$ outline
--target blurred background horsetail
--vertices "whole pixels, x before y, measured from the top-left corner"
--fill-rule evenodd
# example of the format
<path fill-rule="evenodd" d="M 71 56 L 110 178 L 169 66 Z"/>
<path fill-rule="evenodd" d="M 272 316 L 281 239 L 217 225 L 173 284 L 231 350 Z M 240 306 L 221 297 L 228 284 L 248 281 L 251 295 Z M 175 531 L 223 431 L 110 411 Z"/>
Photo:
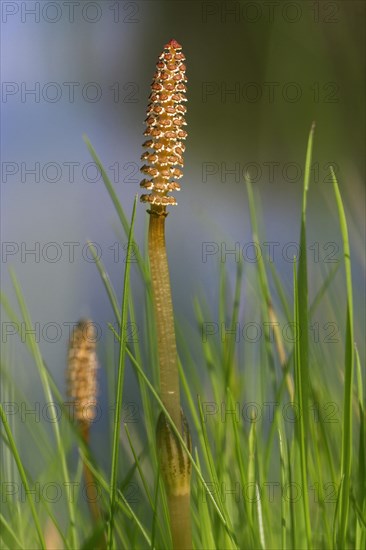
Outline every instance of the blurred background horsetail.
<path fill-rule="evenodd" d="M 85 451 L 87 452 L 89 448 L 90 427 L 96 417 L 97 411 L 98 382 L 97 380 L 98 360 L 96 350 L 96 345 L 97 335 L 94 323 L 89 319 L 81 319 L 77 324 L 73 330 L 69 341 L 68 354 L 67 377 L 67 391 L 72 407 L 72 417 L 76 422 L 79 428 L 82 440 L 86 448 L 82 454 L 84 458 Z M 93 521 L 98 522 L 102 520 L 102 514 L 97 500 L 87 496 L 87 501 Z M 83 457 L 83 466 L 85 482 L 86 486 L 95 486 L 96 484 L 94 477 L 87 463 Z M 105 548 L 105 542 L 103 535 L 95 543 L 97 548 Z"/>

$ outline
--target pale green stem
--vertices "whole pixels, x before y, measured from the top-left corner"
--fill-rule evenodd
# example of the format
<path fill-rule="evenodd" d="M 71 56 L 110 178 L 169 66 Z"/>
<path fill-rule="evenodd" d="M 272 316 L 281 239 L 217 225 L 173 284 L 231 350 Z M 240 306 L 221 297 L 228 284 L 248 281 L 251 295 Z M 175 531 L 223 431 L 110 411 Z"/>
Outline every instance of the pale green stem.
<path fill-rule="evenodd" d="M 184 430 L 184 417 L 181 411 L 180 400 L 178 361 L 169 272 L 165 241 L 165 221 L 166 215 L 165 208 L 153 206 L 150 212 L 149 235 L 148 243 L 152 288 L 156 320 L 158 344 L 158 354 L 160 374 L 160 392 L 162 401 L 174 423 L 181 434 L 189 439 L 189 429 Z M 167 492 L 171 531 L 174 550 L 192 549 L 191 521 L 190 512 L 190 462 L 174 433 L 165 422 L 164 418 L 159 419 L 157 431 L 157 442 L 166 490 Z"/>
<path fill-rule="evenodd" d="M 158 211 L 152 209 L 150 217 L 148 244 L 152 286 L 156 320 L 158 343 L 158 353 L 160 372 L 160 389 L 161 399 L 178 429 L 181 429 L 180 394 L 176 342 L 168 263 L 165 244 L 165 213 L 159 215 Z"/>
<path fill-rule="evenodd" d="M 172 495 L 168 495 L 168 502 L 171 524 L 171 531 L 174 550 L 187 550 L 192 548 L 191 522 L 190 519 L 190 493 L 178 496 Z"/>

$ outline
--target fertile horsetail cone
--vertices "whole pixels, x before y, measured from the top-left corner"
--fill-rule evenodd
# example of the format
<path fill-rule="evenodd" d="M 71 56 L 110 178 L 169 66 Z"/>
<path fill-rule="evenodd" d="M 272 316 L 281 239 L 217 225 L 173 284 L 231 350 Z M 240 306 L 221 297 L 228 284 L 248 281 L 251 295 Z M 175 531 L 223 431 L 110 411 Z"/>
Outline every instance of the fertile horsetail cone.
<path fill-rule="evenodd" d="M 150 194 L 143 194 L 140 200 L 160 207 L 177 204 L 176 199 L 167 194 L 171 191 L 180 191 L 180 186 L 177 181 L 182 177 L 183 155 L 185 148 L 183 141 L 188 134 L 183 128 L 186 124 L 184 116 L 187 108 L 183 104 L 186 100 L 186 93 L 185 58 L 180 44 L 176 40 L 172 40 L 164 46 L 163 51 L 158 60 L 151 88 L 147 112 L 145 136 L 149 138 L 143 145 L 147 150 L 140 158 L 147 162 L 140 170 L 148 177 L 141 182 L 140 186 L 150 191 Z"/>
<path fill-rule="evenodd" d="M 96 353 L 96 332 L 94 324 L 89 320 L 81 319 L 73 330 L 69 342 L 67 375 L 68 391 L 69 398 L 73 401 L 74 405 L 75 419 L 81 423 L 88 425 L 94 420 L 96 415 L 97 395 L 97 371 L 98 365 Z"/>
<path fill-rule="evenodd" d="M 158 419 L 156 434 L 157 438 L 157 446 L 161 468 L 162 476 L 169 495 L 176 496 L 190 495 L 191 462 L 187 454 L 183 448 L 177 436 L 173 431 L 169 422 L 163 412 L 161 412 Z M 191 451 L 191 438 L 188 423 L 182 409 L 181 410 L 181 431 L 182 437 L 190 453 Z"/>

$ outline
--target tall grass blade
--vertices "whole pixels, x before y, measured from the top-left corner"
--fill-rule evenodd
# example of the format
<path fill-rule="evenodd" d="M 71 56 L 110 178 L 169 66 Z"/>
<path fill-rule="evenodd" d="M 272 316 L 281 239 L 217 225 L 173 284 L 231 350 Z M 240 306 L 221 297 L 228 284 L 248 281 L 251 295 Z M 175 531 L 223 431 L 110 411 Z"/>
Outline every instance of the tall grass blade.
<path fill-rule="evenodd" d="M 308 325 L 308 291 L 307 268 L 307 250 L 306 227 L 307 195 L 310 181 L 313 141 L 315 126 L 313 122 L 309 135 L 306 154 L 303 193 L 300 238 L 300 256 L 298 260 L 298 302 L 299 324 L 297 325 L 299 330 L 299 349 L 301 365 L 301 392 L 303 397 L 304 407 L 302 410 L 302 415 L 304 419 L 305 434 L 309 433 L 309 426 L 308 407 L 310 395 L 309 356 Z"/>
<path fill-rule="evenodd" d="M 306 537 L 307 543 L 307 548 L 310 549 L 312 545 L 311 540 L 311 534 L 310 515 L 308 497 L 308 478 L 307 471 L 308 467 L 306 439 L 305 407 L 307 407 L 306 381 L 304 379 L 304 371 L 301 352 L 301 341 L 304 334 L 300 331 L 301 336 L 296 337 L 294 358 L 295 362 L 295 380 L 296 400 L 300 412 L 298 420 L 297 440 L 300 457 L 300 464 L 302 491 L 302 498 Z M 302 315 L 300 308 L 300 302 L 299 295 L 301 291 L 297 278 L 296 269 L 297 265 L 295 260 L 293 273 L 294 277 L 294 319 L 295 327 L 300 327 L 301 323 L 300 319 Z"/>
<path fill-rule="evenodd" d="M 341 478 L 343 479 L 340 500 L 340 522 L 337 540 L 339 548 L 345 548 L 346 542 L 348 523 L 350 499 L 352 459 L 352 406 L 353 384 L 354 360 L 354 337 L 353 314 L 353 299 L 351 266 L 350 249 L 347 222 L 338 183 L 333 168 L 331 168 L 331 173 L 336 201 L 337 203 L 340 226 L 343 244 L 343 252 L 346 280 L 347 307 L 346 318 L 345 352 L 344 365 L 344 409 L 343 420 L 341 460 Z"/>
<path fill-rule="evenodd" d="M 357 380 L 358 400 L 360 421 L 359 434 L 359 448 L 358 459 L 359 469 L 358 476 L 359 484 L 356 504 L 357 508 L 360 512 L 358 515 L 359 520 L 356 527 L 356 547 L 361 548 L 366 545 L 366 526 L 365 521 L 362 521 L 361 517 L 366 518 L 366 443 L 365 410 L 362 372 L 360 358 L 356 346 L 355 350 L 357 374 Z"/>
<path fill-rule="evenodd" d="M 131 245 L 133 241 L 133 231 L 136 209 L 137 199 L 136 195 L 133 207 L 131 222 L 129 228 L 127 255 L 124 277 L 122 302 L 121 311 L 121 318 L 119 340 L 120 345 L 119 352 L 119 358 L 115 408 L 113 439 L 111 473 L 110 486 L 110 506 L 108 528 L 108 548 L 112 549 L 113 539 L 114 515 L 117 490 L 117 477 L 119 450 L 119 441 L 121 424 L 122 400 L 123 385 L 124 381 L 125 364 L 126 344 L 124 336 L 124 328 L 127 322 L 128 306 L 129 279 L 131 262 L 129 260 L 129 253 Z"/>

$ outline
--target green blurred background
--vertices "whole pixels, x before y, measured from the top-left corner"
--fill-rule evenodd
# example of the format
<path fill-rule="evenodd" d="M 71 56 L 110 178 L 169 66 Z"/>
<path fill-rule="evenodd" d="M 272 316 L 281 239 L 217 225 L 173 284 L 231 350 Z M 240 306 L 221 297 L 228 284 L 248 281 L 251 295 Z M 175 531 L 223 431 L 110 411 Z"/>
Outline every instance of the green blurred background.
<path fill-rule="evenodd" d="M 116 213 L 100 178 L 93 168 L 81 134 L 87 133 L 107 169 L 128 216 L 139 186 L 145 111 L 156 60 L 166 42 L 173 37 L 182 43 L 187 60 L 188 92 L 188 134 L 184 176 L 178 202 L 167 221 L 169 259 L 176 317 L 196 344 L 202 337 L 194 319 L 193 296 L 205 294 L 214 310 L 217 300 L 220 253 L 203 258 L 204 243 L 215 242 L 221 252 L 252 241 L 243 175 L 248 169 L 255 185 L 264 230 L 263 241 L 279 242 L 274 261 L 290 294 L 292 286 L 292 264 L 282 253 L 288 242 L 298 242 L 303 170 L 307 138 L 312 122 L 316 122 L 311 188 L 309 195 L 309 244 L 320 249 L 319 260 L 309 254 L 309 292 L 314 297 L 322 275 L 333 266 L 325 261 L 329 243 L 335 243 L 336 259 L 341 260 L 340 235 L 328 166 L 334 165 L 346 205 L 350 229 L 356 302 L 356 324 L 360 350 L 363 355 L 364 316 L 365 174 L 365 5 L 364 1 L 230 2 L 123 2 L 106 0 L 101 2 L 2 2 L 2 180 L 1 184 L 2 284 L 12 303 L 16 303 L 7 270 L 11 264 L 18 276 L 34 321 L 41 326 L 40 346 L 61 390 L 64 390 L 65 351 L 69 334 L 67 324 L 86 314 L 102 327 L 100 353 L 102 365 L 107 359 L 107 322 L 114 319 L 95 265 L 83 248 L 88 239 L 97 243 L 104 262 L 118 293 L 122 287 L 126 238 L 121 235 Z M 13 372 L 27 394 L 36 400 L 38 379 L 25 354 L 24 360 L 16 359 Z M 143 249 L 147 216 L 141 204 L 137 210 L 136 239 Z M 21 358 L 18 337 L 2 332 L 11 355 Z M 138 308 L 144 309 L 136 268 L 131 267 Z M 233 278 L 237 265 L 236 255 L 223 255 L 229 277 Z M 245 320 L 256 319 L 251 288 L 245 289 L 251 306 Z M 50 332 L 47 338 L 42 337 L 42 327 L 55 322 L 62 332 Z M 255 264 L 244 258 L 247 272 L 254 274 Z M 76 243 L 73 261 L 65 243 Z M 127 387 L 134 388 L 133 375 L 127 372 Z M 143 325 L 139 326 L 139 337 L 144 338 Z"/>

